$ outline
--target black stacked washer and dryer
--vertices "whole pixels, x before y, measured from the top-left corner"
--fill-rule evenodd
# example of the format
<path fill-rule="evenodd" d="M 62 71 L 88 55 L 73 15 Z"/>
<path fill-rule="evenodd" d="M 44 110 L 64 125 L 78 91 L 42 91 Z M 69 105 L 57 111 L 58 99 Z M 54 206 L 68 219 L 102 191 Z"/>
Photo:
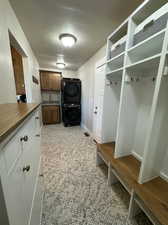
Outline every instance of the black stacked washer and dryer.
<path fill-rule="evenodd" d="M 65 127 L 66 126 L 80 125 L 81 121 L 81 83 L 80 79 L 63 78 L 61 82 L 61 93 L 62 111 L 62 119 Z"/>

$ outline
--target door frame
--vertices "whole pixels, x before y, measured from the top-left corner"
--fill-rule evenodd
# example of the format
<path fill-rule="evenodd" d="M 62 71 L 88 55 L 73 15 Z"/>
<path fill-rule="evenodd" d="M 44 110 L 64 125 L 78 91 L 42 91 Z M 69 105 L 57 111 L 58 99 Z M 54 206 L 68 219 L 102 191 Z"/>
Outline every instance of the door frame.
<path fill-rule="evenodd" d="M 94 140 L 96 140 L 95 129 L 96 125 L 95 124 L 95 120 L 96 122 L 94 115 L 95 108 L 95 104 L 97 100 L 96 99 L 97 96 L 96 91 L 96 85 L 97 73 L 97 69 L 105 65 L 106 63 L 106 57 L 104 57 L 100 59 L 95 63 L 95 67 L 94 80 L 94 98 L 93 107 L 92 116 L 93 120 L 92 118 L 93 123 L 92 121 L 93 132 L 93 136 Z"/>

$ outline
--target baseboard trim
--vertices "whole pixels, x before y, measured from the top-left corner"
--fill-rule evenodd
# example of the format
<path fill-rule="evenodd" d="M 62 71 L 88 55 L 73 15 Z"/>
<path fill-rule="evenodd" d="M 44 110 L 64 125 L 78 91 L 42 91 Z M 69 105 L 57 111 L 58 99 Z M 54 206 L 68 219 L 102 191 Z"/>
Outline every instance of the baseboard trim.
<path fill-rule="evenodd" d="M 142 162 L 142 158 L 143 159 L 140 155 L 133 151 L 132 154 L 138 161 Z"/>
<path fill-rule="evenodd" d="M 168 182 L 168 174 L 167 176 L 164 172 L 160 172 L 160 177 L 166 181 Z"/>
<path fill-rule="evenodd" d="M 81 124 L 81 128 L 87 132 L 87 134 L 88 132 L 90 136 L 93 137 L 93 135 L 91 131 L 83 124 Z"/>

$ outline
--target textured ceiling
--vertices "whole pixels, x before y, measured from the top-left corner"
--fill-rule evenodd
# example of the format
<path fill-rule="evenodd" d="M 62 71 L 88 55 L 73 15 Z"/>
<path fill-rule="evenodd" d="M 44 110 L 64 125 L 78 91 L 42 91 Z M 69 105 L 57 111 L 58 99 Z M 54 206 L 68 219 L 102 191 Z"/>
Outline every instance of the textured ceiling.
<path fill-rule="evenodd" d="M 10 0 L 12 6 L 18 18 L 36 56 L 39 62 L 41 67 L 52 68 L 56 68 L 55 63 L 59 54 L 63 54 L 68 69 L 76 70 L 101 47 L 105 44 L 107 36 L 144 0 L 69 0 Z M 61 33 L 71 33 L 77 37 L 78 41 L 74 48 L 67 49 L 62 47 L 58 38 Z"/>

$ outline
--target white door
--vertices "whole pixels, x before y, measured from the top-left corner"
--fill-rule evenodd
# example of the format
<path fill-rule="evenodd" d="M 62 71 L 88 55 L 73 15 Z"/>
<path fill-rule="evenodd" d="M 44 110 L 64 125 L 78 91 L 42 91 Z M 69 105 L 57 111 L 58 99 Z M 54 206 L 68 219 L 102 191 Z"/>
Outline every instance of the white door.
<path fill-rule="evenodd" d="M 96 64 L 95 73 L 95 85 L 94 98 L 94 102 L 93 119 L 93 136 L 96 141 L 100 143 L 101 143 L 102 131 L 102 121 L 103 103 L 104 94 L 105 80 L 105 68 L 104 59 L 100 61 Z"/>

